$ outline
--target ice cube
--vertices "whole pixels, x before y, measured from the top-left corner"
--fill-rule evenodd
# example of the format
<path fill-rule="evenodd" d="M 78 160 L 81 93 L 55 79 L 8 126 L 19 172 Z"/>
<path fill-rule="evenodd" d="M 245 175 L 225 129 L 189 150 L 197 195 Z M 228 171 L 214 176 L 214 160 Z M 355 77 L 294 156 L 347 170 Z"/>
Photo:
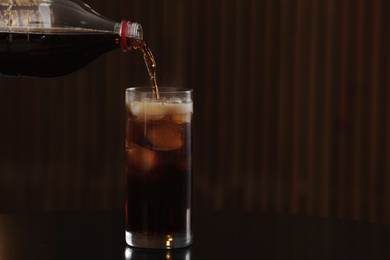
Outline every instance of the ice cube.
<path fill-rule="evenodd" d="M 176 123 L 179 124 L 187 123 L 191 122 L 191 120 L 192 114 L 188 114 L 190 113 L 186 114 L 183 114 L 171 115 L 171 120 Z"/>
<path fill-rule="evenodd" d="M 182 136 L 177 125 L 173 124 L 163 124 L 155 126 L 148 130 L 147 135 L 147 140 L 151 143 L 154 150 L 166 151 L 179 149 L 183 145 L 183 141 Z"/>
<path fill-rule="evenodd" d="M 128 117 L 126 125 L 126 143 L 128 146 L 132 143 L 137 143 L 144 138 L 144 125 L 145 124 L 144 119 L 139 118 L 135 117 Z"/>
<path fill-rule="evenodd" d="M 132 119 L 128 118 L 126 124 L 126 145 L 129 146 L 137 139 L 139 134 L 138 133 L 136 125 Z"/>
<path fill-rule="evenodd" d="M 129 104 L 131 113 L 135 116 L 147 119 L 150 119 L 157 120 L 162 118 L 164 114 L 162 114 L 160 109 L 161 103 L 151 102 L 140 102 L 136 101 Z"/>
<path fill-rule="evenodd" d="M 149 171 L 155 167 L 157 165 L 158 161 L 156 154 L 154 151 L 136 144 L 132 143 L 126 149 L 129 164 L 130 163 L 136 165 L 139 170 L 144 171 Z"/>

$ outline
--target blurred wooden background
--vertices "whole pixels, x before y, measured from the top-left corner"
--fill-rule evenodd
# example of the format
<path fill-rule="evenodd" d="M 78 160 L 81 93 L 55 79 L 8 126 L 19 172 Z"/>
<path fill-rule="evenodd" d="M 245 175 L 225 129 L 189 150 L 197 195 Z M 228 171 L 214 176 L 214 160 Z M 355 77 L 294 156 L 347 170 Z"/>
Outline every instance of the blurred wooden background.
<path fill-rule="evenodd" d="M 390 29 L 390 2 L 386 0 L 207 0 L 121 1 L 86 0 L 98 13 L 115 20 L 129 19 L 143 24 L 144 37 L 156 58 L 159 85 L 192 87 L 195 94 L 194 145 L 194 193 L 196 201 L 209 208 L 238 208 L 344 218 L 390 223 Z M 101 57 L 83 71 L 63 79 L 49 80 L 0 78 L 0 212 L 77 209 L 121 208 L 124 200 L 124 91 L 126 87 L 149 84 L 141 53 L 134 51 L 128 55 L 118 50 Z"/>

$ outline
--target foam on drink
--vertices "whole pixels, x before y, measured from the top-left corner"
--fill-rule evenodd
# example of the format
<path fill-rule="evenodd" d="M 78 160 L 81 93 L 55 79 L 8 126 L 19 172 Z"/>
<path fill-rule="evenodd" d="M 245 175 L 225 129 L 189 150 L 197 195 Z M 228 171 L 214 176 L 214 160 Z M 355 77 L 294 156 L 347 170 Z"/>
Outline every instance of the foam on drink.
<path fill-rule="evenodd" d="M 128 104 L 130 112 L 135 116 L 140 117 L 146 117 L 144 116 L 151 117 L 158 116 L 175 115 L 175 117 L 179 117 L 181 115 L 189 114 L 193 112 L 193 103 L 191 102 L 182 103 L 173 101 L 167 101 L 163 102 L 154 100 L 145 100 L 143 101 L 133 101 Z"/>

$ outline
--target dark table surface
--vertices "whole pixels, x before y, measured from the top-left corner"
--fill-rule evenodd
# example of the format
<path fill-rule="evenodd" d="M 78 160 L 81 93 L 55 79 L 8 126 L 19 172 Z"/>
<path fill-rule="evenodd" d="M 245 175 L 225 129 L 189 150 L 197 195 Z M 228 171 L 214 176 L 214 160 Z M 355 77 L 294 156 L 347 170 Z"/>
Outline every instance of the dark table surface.
<path fill-rule="evenodd" d="M 124 217 L 123 210 L 109 210 L 105 211 L 80 211 L 4 214 L 0 215 L 0 260 L 38 259 L 167 259 L 298 259 L 390 259 L 390 225 L 336 219 L 276 214 L 267 214 L 258 212 L 195 210 L 194 221 L 194 244 L 188 249 L 168 251 L 157 251 L 137 250 L 126 247 L 124 240 Z"/>

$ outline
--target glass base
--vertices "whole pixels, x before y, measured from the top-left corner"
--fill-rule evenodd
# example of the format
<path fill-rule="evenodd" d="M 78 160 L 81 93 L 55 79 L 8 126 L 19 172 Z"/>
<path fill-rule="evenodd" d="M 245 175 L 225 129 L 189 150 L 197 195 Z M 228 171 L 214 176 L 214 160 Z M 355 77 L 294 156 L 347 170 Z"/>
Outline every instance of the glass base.
<path fill-rule="evenodd" d="M 189 247 L 192 243 L 192 233 L 186 234 L 180 234 L 158 235 L 152 235 L 132 233 L 126 230 L 125 234 L 126 242 L 129 246 L 134 247 L 140 248 L 159 249 L 171 249 Z"/>

